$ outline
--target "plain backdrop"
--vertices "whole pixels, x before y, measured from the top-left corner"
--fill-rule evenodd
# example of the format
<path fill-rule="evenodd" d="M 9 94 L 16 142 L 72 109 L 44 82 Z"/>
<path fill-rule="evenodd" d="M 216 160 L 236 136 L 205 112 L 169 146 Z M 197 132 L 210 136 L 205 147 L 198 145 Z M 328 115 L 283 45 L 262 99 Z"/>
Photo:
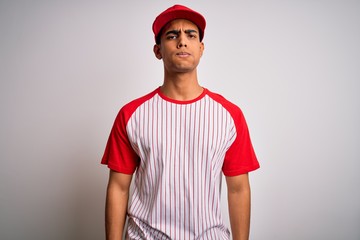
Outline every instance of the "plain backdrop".
<path fill-rule="evenodd" d="M 208 25 L 204 38 L 205 52 L 198 69 L 200 84 L 224 96 L 241 107 L 247 120 L 254 146 L 261 165 L 260 169 L 250 174 L 252 189 L 252 207 L 251 240 L 360 240 L 360 96 L 360 1 L 340 0 L 296 0 L 180 1 L 160 0 L 146 1 L 54 0 L 12 1 L 0 0 L 0 7 L 0 189 L 0 240 L 30 239 L 39 240 L 53 240 L 104 239 L 104 205 L 108 171 L 100 162 L 114 118 L 122 105 L 153 90 L 163 83 L 163 64 L 153 56 L 152 48 L 154 43 L 151 27 L 154 18 L 163 10 L 177 3 L 184 4 L 200 12 L 206 17 Z M 228 224 L 225 184 L 222 203 L 225 220 Z"/>

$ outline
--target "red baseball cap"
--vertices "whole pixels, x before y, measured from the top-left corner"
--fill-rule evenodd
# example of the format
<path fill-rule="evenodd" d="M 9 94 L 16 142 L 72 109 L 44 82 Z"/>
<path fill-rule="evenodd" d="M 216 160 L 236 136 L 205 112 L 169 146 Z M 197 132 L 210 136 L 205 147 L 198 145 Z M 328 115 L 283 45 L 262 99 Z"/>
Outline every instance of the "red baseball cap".
<path fill-rule="evenodd" d="M 158 36 L 161 32 L 162 28 L 169 22 L 176 19 L 185 19 L 190 21 L 197 25 L 199 29 L 200 33 L 200 40 L 201 42 L 203 38 L 206 25 L 206 21 L 204 17 L 199 13 L 187 7 L 180 5 L 175 5 L 163 11 L 160 15 L 158 15 L 153 23 L 152 28 L 153 31 L 155 36 L 155 40 L 157 43 Z"/>

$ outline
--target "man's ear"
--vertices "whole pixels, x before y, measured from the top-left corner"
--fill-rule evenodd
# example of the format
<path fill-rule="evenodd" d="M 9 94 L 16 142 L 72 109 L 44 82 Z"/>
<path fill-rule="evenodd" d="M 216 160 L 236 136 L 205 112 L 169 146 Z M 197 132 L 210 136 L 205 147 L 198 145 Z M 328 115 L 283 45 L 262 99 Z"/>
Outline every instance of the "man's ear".
<path fill-rule="evenodd" d="M 205 47 L 203 42 L 201 42 L 200 49 L 201 49 L 201 53 L 200 56 L 202 56 L 204 51 L 204 49 Z"/>
<path fill-rule="evenodd" d="M 161 60 L 162 58 L 161 52 L 160 49 L 160 45 L 156 44 L 155 44 L 153 48 L 153 51 L 157 59 Z"/>

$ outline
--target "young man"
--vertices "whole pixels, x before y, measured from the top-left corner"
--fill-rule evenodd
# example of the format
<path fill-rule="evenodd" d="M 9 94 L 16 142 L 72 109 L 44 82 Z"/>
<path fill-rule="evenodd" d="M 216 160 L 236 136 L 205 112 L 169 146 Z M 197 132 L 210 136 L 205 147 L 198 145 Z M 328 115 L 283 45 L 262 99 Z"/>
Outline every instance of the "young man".
<path fill-rule="evenodd" d="M 250 191 L 248 172 L 260 168 L 250 140 L 248 129 L 243 114 L 239 108 L 222 97 L 199 85 L 197 74 L 197 67 L 204 50 L 203 38 L 206 22 L 202 15 L 184 6 L 176 5 L 161 13 L 154 21 L 153 28 L 156 43 L 153 50 L 157 58 L 163 60 L 164 70 L 164 78 L 163 85 L 152 92 L 127 104 L 120 110 L 112 128 L 102 161 L 111 169 L 107 191 L 106 210 L 106 239 L 122 239 L 126 217 L 128 217 L 128 225 L 126 231 L 126 239 L 230 239 L 230 232 L 223 222 L 220 204 L 220 189 L 222 173 L 226 176 L 230 222 L 233 239 L 248 240 L 250 220 Z M 134 173 L 134 189 L 128 205 L 130 184 Z"/>

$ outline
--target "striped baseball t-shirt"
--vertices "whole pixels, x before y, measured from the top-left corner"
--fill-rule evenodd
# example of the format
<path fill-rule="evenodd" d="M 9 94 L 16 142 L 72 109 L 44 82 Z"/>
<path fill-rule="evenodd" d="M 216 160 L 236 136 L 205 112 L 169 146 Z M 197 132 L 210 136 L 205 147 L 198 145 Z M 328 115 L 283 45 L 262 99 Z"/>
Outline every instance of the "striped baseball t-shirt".
<path fill-rule="evenodd" d="M 238 107 L 221 96 L 205 89 L 199 97 L 190 101 L 179 101 L 167 98 L 158 88 L 152 92 L 127 104 L 119 111 L 110 134 L 102 160 L 102 164 L 107 164 L 109 168 L 115 171 L 127 174 L 132 174 L 136 171 L 134 179 L 134 188 L 128 207 L 128 218 L 127 239 L 229 239 L 229 229 L 223 224 L 220 205 L 220 197 L 222 173 L 227 176 L 233 176 L 253 171 L 259 167 L 251 142 L 248 129 L 243 114 Z"/>

